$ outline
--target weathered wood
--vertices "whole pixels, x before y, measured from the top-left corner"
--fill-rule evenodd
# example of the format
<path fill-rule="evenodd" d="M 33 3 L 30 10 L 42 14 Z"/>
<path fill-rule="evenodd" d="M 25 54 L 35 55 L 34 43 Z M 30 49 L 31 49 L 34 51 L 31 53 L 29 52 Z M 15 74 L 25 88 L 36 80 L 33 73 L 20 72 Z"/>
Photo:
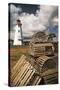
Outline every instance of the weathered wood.
<path fill-rule="evenodd" d="M 12 71 L 12 73 L 15 69 L 15 72 L 18 67 L 19 69 L 19 67 L 23 62 L 23 60 L 24 62 L 26 57 L 27 56 L 23 55 L 21 57 L 13 68 Z"/>
<path fill-rule="evenodd" d="M 51 69 L 49 70 L 45 71 L 47 72 L 42 73 L 42 77 L 44 78 L 45 84 L 49 84 L 58 83 L 58 73 L 57 69 Z"/>
<path fill-rule="evenodd" d="M 19 81 L 18 85 L 20 85 L 21 82 L 24 78 L 27 73 L 28 73 L 29 69 L 28 66 L 29 68 L 29 64 L 26 69 L 23 73 L 23 74 L 20 78 L 19 76 Z"/>
<path fill-rule="evenodd" d="M 13 81 L 14 84 L 14 81 L 16 85 L 18 81 L 20 82 L 22 78 L 23 78 L 26 73 L 27 73 L 29 64 L 27 62 L 22 68 L 21 66 L 21 70 L 17 75 Z M 19 67 L 19 69 L 20 69 L 20 68 Z"/>
<path fill-rule="evenodd" d="M 33 85 L 37 85 L 36 84 L 39 79 L 39 77 L 38 75 L 34 81 L 33 80 Z"/>
<path fill-rule="evenodd" d="M 12 75 L 11 79 L 11 82 L 13 86 L 20 86 L 27 85 L 32 77 L 36 70 L 29 62 L 27 59 L 29 59 L 27 57 L 23 55 L 19 60 L 16 65 L 16 66 L 13 67 L 12 71 L 15 71 L 13 72 L 12 73 L 11 77 Z M 22 59 L 23 59 L 23 60 L 22 61 Z M 20 62 L 21 62 L 21 63 L 20 64 Z M 18 67 L 18 65 L 19 65 L 19 66 Z M 17 70 L 15 70 L 15 69 L 16 69 Z"/>
<path fill-rule="evenodd" d="M 27 57 L 23 55 L 22 56 L 18 61 L 11 71 L 11 77 L 12 79 L 14 75 L 15 76 L 19 71 L 17 70 L 20 70 L 19 67 L 23 66 L 26 62 L 25 58 Z M 14 72 L 14 73 L 13 74 L 13 72 Z"/>
<path fill-rule="evenodd" d="M 14 79 L 19 73 L 20 72 L 21 72 L 24 65 L 25 63 L 26 65 L 26 62 L 22 62 L 24 63 L 18 68 L 17 69 L 14 73 L 13 72 L 11 77 L 13 81 Z M 20 69 L 20 67 L 21 67 L 21 68 Z"/>

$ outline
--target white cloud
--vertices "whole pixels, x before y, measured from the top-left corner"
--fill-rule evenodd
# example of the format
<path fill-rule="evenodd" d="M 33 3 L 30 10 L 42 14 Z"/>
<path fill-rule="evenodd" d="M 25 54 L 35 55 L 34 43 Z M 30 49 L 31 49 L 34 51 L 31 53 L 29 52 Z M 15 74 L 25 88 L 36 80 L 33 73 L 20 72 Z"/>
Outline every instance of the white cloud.
<path fill-rule="evenodd" d="M 12 26 L 17 23 L 16 22 L 16 21 L 19 16 L 18 12 L 22 12 L 22 8 L 19 7 L 18 9 L 15 5 L 11 4 L 10 7 L 10 16 L 11 20 L 10 18 L 11 22 L 11 26 Z"/>
<path fill-rule="evenodd" d="M 20 16 L 19 15 L 17 12 L 20 10 L 21 11 L 23 10 L 20 8 L 18 8 L 14 6 L 11 7 L 12 12 L 10 13 L 13 13 L 12 16 L 13 14 L 12 19 L 14 23 L 16 23 L 16 19 L 19 18 L 21 20 L 22 24 L 22 28 L 24 35 L 29 36 L 33 35 L 34 31 L 38 31 L 41 30 L 39 31 L 46 30 L 50 25 L 57 25 L 58 19 L 57 21 L 58 17 L 57 13 L 55 13 L 57 10 L 57 6 L 51 6 L 41 5 L 38 10 L 37 10 L 35 15 L 33 14 L 27 14 L 29 13 L 22 12 Z M 12 8 L 13 8 L 13 9 L 12 10 Z M 15 14 L 14 15 L 14 13 L 15 13 Z M 53 24 L 51 24 L 51 23 L 52 23 Z"/>
<path fill-rule="evenodd" d="M 32 14 L 22 13 L 22 16 L 21 14 L 20 18 L 22 22 L 22 25 L 23 31 L 27 33 L 28 32 L 32 35 L 31 33 L 33 32 L 31 31 L 37 31 L 41 30 L 39 31 L 46 30 L 49 26 L 50 24 L 53 19 L 54 17 L 52 19 L 52 16 L 57 9 L 57 7 L 55 6 L 46 6 L 42 5 L 44 6 L 40 6 L 40 10 L 38 10 L 36 11 L 36 15 Z M 55 22 L 57 21 L 53 21 L 52 23 L 54 23 L 57 24 Z M 54 25 L 55 24 L 53 24 L 53 25 Z"/>
<path fill-rule="evenodd" d="M 51 21 L 51 25 L 53 26 L 57 26 L 58 24 L 58 17 L 56 15 Z"/>

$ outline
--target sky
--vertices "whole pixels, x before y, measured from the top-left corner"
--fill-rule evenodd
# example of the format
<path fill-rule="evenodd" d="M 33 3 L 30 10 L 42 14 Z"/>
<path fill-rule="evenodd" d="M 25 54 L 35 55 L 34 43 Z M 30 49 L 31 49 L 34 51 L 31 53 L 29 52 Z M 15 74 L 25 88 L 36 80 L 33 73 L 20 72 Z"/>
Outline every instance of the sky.
<path fill-rule="evenodd" d="M 50 32 L 52 32 L 56 34 L 57 40 L 58 38 L 58 7 L 56 6 L 43 5 L 39 5 L 25 4 L 15 4 L 11 3 L 13 4 L 9 4 L 9 9 L 10 19 L 9 23 L 10 23 L 11 38 L 14 38 L 14 27 L 16 24 L 16 20 L 19 19 L 21 20 L 22 26 L 23 36 L 26 37 L 24 36 L 28 37 L 32 36 L 34 33 L 35 32 L 39 31 L 48 30 L 50 34 Z"/>

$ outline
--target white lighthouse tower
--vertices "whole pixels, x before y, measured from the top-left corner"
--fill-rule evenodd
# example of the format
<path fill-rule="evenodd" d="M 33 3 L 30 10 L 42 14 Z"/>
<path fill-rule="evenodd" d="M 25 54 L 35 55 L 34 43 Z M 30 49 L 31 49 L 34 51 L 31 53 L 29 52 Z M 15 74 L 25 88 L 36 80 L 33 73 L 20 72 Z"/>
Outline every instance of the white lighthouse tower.
<path fill-rule="evenodd" d="M 20 20 L 18 18 L 17 23 L 17 24 L 14 29 L 15 29 L 14 41 L 13 45 L 22 45 L 23 38 L 22 33 L 22 25 Z"/>

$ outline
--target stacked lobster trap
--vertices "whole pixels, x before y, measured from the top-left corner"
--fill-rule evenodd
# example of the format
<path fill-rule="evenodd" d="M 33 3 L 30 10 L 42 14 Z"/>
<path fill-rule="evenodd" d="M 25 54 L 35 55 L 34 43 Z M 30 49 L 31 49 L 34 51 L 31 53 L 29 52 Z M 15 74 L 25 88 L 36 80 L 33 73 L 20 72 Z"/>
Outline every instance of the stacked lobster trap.
<path fill-rule="evenodd" d="M 49 84 L 57 84 L 58 82 L 58 55 L 54 52 L 55 50 L 53 43 L 48 41 L 48 36 L 44 33 L 46 32 L 37 32 L 37 33 L 33 35 L 29 45 L 30 49 L 29 47 L 29 54 L 27 55 L 22 55 L 18 62 L 16 64 L 11 71 L 11 80 L 10 85 L 13 86 L 23 86 L 34 85 Z"/>

